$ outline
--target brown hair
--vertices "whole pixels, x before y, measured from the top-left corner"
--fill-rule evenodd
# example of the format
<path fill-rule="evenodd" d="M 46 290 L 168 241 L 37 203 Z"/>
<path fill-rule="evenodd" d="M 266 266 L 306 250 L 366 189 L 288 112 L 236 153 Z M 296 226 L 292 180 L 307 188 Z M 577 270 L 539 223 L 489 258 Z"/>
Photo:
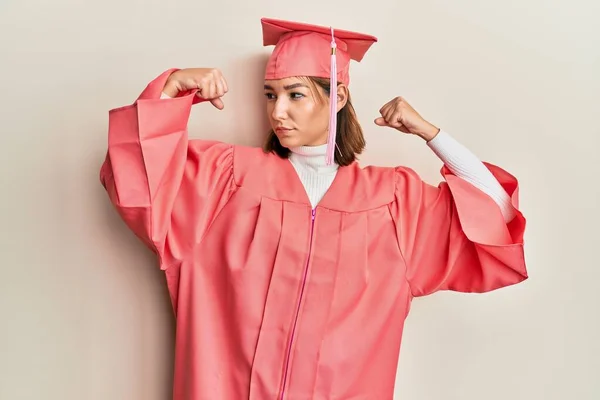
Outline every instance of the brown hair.
<path fill-rule="evenodd" d="M 349 165 L 356 160 L 356 156 L 362 153 L 366 145 L 362 130 L 351 102 L 350 93 L 348 93 L 347 101 L 345 105 L 337 114 L 337 127 L 335 160 L 338 165 L 343 166 Z M 325 101 L 324 93 L 329 97 L 330 89 L 330 80 L 325 78 L 311 77 L 298 77 L 307 81 L 314 96 L 321 102 Z M 280 144 L 279 140 L 272 129 L 270 131 L 263 147 L 265 153 L 273 152 L 282 158 L 288 158 L 290 154 L 290 150 Z"/>

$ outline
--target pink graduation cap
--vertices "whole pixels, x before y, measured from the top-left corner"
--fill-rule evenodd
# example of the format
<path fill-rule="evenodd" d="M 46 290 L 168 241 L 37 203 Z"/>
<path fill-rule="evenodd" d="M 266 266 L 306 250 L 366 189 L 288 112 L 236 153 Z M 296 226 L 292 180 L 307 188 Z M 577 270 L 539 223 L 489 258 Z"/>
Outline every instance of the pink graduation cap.
<path fill-rule="evenodd" d="M 337 81 L 349 85 L 349 71 L 350 59 L 360 62 L 373 43 L 377 42 L 377 38 L 369 35 L 326 27 L 296 22 L 262 18 L 263 40 L 263 46 L 276 45 L 267 64 L 265 75 L 265 80 L 273 80 L 296 76 L 305 76 L 325 78 L 329 78 L 331 83 L 329 132 L 327 152 L 327 163 L 331 164 L 334 159 L 335 142 L 337 129 Z"/>

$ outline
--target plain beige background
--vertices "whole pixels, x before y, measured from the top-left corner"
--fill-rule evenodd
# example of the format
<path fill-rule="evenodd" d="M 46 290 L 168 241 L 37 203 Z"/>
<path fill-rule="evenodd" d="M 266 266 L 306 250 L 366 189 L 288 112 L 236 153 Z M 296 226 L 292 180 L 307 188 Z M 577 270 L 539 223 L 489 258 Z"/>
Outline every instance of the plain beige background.
<path fill-rule="evenodd" d="M 482 158 L 501 165 L 520 177 L 522 207 L 529 221 L 526 248 L 530 279 L 523 284 L 485 295 L 438 294 L 415 302 L 407 323 L 398 371 L 396 398 L 416 400 L 502 400 L 506 399 L 587 400 L 600 399 L 600 263 L 597 256 L 600 245 L 599 144 L 600 50 L 599 5 L 597 1 L 504 0 L 338 1 L 288 1 L 112 0 L 94 1 L 68 0 L 3 0 L 0 4 L 1 150 L 0 400 L 164 400 L 170 398 L 173 348 L 173 320 L 165 284 L 152 256 L 118 219 L 99 183 L 98 171 L 105 152 L 108 109 L 132 102 L 149 81 L 169 67 L 216 66 L 223 70 L 231 87 L 222 113 L 205 104 L 194 109 L 189 128 L 193 136 L 257 145 L 266 127 L 262 103 L 262 70 L 268 49 L 262 47 L 259 18 L 263 16 L 324 24 L 374 34 L 380 39 L 361 64 L 353 64 L 350 88 L 369 143 L 362 164 L 409 165 L 431 183 L 439 180 L 440 163 L 421 140 L 373 125 L 378 109 L 395 95 L 405 96 L 424 117 L 447 130 Z"/>

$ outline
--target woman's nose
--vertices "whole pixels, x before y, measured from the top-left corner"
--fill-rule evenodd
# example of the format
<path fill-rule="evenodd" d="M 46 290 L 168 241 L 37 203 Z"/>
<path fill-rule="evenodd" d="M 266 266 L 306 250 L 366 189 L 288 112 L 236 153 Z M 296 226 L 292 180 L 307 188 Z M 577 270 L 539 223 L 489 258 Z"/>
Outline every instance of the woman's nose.
<path fill-rule="evenodd" d="M 272 118 L 275 120 L 282 120 L 286 118 L 287 116 L 287 110 L 288 106 L 285 100 L 279 99 L 278 98 L 273 109 L 272 114 Z"/>

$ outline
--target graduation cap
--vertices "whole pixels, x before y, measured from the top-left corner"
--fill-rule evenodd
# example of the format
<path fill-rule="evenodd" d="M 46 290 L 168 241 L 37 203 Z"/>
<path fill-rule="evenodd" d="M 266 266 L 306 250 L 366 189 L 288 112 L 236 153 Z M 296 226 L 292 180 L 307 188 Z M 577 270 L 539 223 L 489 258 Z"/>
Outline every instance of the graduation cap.
<path fill-rule="evenodd" d="M 373 36 L 359 33 L 303 23 L 265 18 L 261 18 L 264 46 L 275 46 L 267 64 L 265 75 L 265 80 L 274 80 L 297 76 L 304 76 L 329 78 L 331 83 L 329 134 L 327 152 L 327 163 L 331 164 L 334 158 L 335 140 L 337 128 L 337 81 L 349 85 L 349 66 L 351 60 L 361 61 L 368 50 L 378 39 Z"/>

